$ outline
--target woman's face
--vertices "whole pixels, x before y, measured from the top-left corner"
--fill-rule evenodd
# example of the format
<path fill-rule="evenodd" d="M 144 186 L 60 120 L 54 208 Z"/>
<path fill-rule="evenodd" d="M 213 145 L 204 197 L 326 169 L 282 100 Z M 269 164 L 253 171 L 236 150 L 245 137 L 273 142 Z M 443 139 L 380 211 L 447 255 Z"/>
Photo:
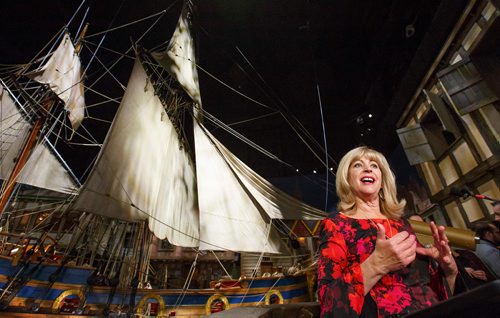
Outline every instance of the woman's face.
<path fill-rule="evenodd" d="M 352 190 L 355 196 L 367 199 L 377 196 L 380 190 L 382 182 L 382 173 L 377 162 L 369 159 L 365 156 L 363 156 L 359 159 L 354 161 L 350 164 L 348 178 Z"/>

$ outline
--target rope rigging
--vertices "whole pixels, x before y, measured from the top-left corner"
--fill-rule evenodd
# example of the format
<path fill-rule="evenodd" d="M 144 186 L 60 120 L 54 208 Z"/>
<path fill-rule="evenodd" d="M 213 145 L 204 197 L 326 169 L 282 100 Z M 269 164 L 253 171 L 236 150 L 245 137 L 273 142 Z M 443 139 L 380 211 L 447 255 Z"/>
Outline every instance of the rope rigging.
<path fill-rule="evenodd" d="M 91 93 L 103 99 L 87 106 L 85 119 L 110 125 L 110 120 L 101 119 L 90 114 L 88 110 L 104 105 L 108 108 L 109 104 L 115 105 L 120 103 L 121 97 L 116 97 L 100 92 L 97 85 L 104 78 L 105 74 L 111 76 L 114 83 L 120 87 L 123 92 L 126 88 L 112 72 L 121 60 L 132 57 L 129 54 L 134 46 L 147 34 L 173 5 L 173 3 L 168 9 L 136 21 L 87 36 L 79 40 L 91 56 L 88 64 L 82 76 L 85 80 L 96 79 L 91 83 L 85 83 L 85 94 Z M 102 268 L 102 273 L 112 277 L 121 271 L 115 268 L 120 267 L 119 262 L 120 254 L 125 255 L 125 244 L 128 224 L 124 223 L 112 224 L 110 228 L 106 227 L 111 225 L 104 217 L 94 217 L 82 220 L 81 224 L 77 222 L 78 230 L 68 245 L 65 257 L 77 247 L 79 251 L 77 258 L 82 263 L 87 253 L 91 249 L 90 264 L 99 263 L 99 272 Z M 292 165 L 274 155 L 237 131 L 232 127 L 240 124 L 254 121 L 279 114 L 287 121 L 312 152 L 314 146 L 318 145 L 304 127 L 293 115 L 286 113 L 287 109 L 281 100 L 279 107 L 271 107 L 222 82 L 212 74 L 206 74 L 236 93 L 268 110 L 267 114 L 242 121 L 235 122 L 231 124 L 225 124 L 207 111 L 202 109 L 203 117 L 213 125 L 222 129 L 272 159 L 292 169 Z M 82 129 L 74 132 L 79 141 L 68 140 L 68 131 L 72 131 L 71 123 L 67 121 L 67 116 L 49 113 L 51 125 L 46 128 L 47 136 L 43 139 L 55 150 L 62 143 L 72 146 L 93 146 L 102 147 L 102 145 L 86 125 L 81 125 Z M 155 21 L 148 29 L 124 54 L 106 48 L 103 44 L 108 32 L 116 31 L 136 23 L 142 22 L 156 17 Z M 139 235 L 128 265 L 135 267 L 132 271 L 140 277 L 149 275 L 149 268 L 145 263 L 150 257 L 149 250 L 145 251 L 143 260 L 137 253 L 148 241 L 147 235 L 137 226 L 133 226 L 132 233 Z M 137 206 L 131 196 L 127 192 L 127 204 L 159 223 L 177 232 L 187 236 L 189 235 L 158 219 L 149 211 L 145 211 Z M 103 61 L 96 54 L 105 50 L 118 55 L 118 57 L 109 62 Z M 178 111 L 173 115 L 181 117 L 180 122 L 186 121 L 183 116 L 188 112 L 182 110 L 189 109 L 188 106 L 192 106 L 192 102 L 182 103 L 181 108 L 170 112 Z M 125 224 L 116 241 L 106 241 L 106 229 L 112 232 L 119 231 L 120 224 Z M 32 118 L 41 106 L 40 99 L 33 102 L 36 108 L 27 108 L 25 116 Z M 196 269 L 197 254 L 186 281 L 182 290 L 186 291 Z M 50 220 L 60 210 L 54 209 L 38 226 L 33 228 L 32 232 L 38 231 L 46 220 Z M 22 65 L 17 68 L 1 68 L 10 72 L 14 70 L 19 74 L 23 73 L 28 69 L 28 65 Z M 26 91 L 29 91 L 31 96 L 40 92 L 39 88 L 23 85 Z M 273 222 L 267 223 L 268 236 L 273 227 L 283 234 L 282 229 Z M 106 249 L 110 249 L 108 254 L 98 255 L 98 249 L 101 243 L 106 245 Z M 262 252 L 257 263 L 252 276 L 252 282 L 256 275 L 257 269 L 265 256 L 264 252 Z M 70 196 L 66 199 L 59 201 L 66 207 L 74 201 L 76 196 Z M 153 69 L 158 73 L 158 77 L 166 82 L 173 79 L 165 79 L 164 70 Z M 88 39 L 105 34 L 96 45 Z M 231 276 L 213 251 L 212 252 L 220 265 L 228 276 Z M 96 158 L 88 165 L 83 175 L 87 175 Z M 59 37 L 53 39 L 52 50 L 63 33 L 61 31 Z M 177 301 L 175 306 L 181 305 L 185 294 Z M 83 183 L 85 179 L 74 177 L 78 182 Z M 38 61 L 44 62 L 49 55 L 46 55 Z M 328 155 L 325 150 L 325 158 L 324 163 L 328 161 Z M 199 65 L 195 65 L 198 69 L 207 72 Z M 60 207 L 62 211 L 70 211 L 69 209 Z M 203 242 L 211 245 L 215 248 L 219 248 L 208 242 Z M 115 16 L 111 21 L 110 26 L 114 23 Z M 257 73 L 259 77 L 265 83 L 261 75 Z M 123 285 L 131 283 L 121 281 Z M 17 103 L 23 108 L 24 103 Z M 247 298 L 246 293 L 241 300 Z M 13 217 L 20 218 L 20 214 Z M 51 210 L 50 205 L 46 211 Z M 278 283 L 279 278 L 272 287 Z M 78 10 L 83 6 L 83 1 Z M 174 102 L 179 104 L 179 99 Z M 42 204 L 37 208 L 43 208 Z M 327 178 L 326 184 L 330 183 Z M 251 65 L 246 57 L 247 63 Z M 284 223 L 280 219 L 278 222 Z M 88 244 L 89 240 L 93 243 Z M 89 68 L 92 63 L 92 69 Z M 32 213 L 41 213 L 37 211 Z"/>

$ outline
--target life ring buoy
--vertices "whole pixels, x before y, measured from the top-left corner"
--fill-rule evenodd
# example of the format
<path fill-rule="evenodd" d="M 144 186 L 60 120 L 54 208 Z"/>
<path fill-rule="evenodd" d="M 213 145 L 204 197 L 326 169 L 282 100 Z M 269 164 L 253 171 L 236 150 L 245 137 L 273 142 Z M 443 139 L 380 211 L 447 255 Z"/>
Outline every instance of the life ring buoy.
<path fill-rule="evenodd" d="M 267 292 L 265 296 L 265 303 L 266 305 L 275 304 L 275 302 L 271 302 L 272 297 L 274 296 L 278 298 L 278 304 L 282 304 L 284 303 L 284 299 L 280 291 L 278 290 L 272 289 Z"/>
<path fill-rule="evenodd" d="M 221 294 L 214 294 L 208 299 L 206 303 L 205 308 L 206 315 L 209 315 L 213 313 L 218 311 L 222 311 L 230 309 L 229 301 L 228 301 L 227 297 Z M 212 310 L 212 306 L 215 301 L 219 301 L 223 304 L 223 308 L 221 308 L 221 310 L 214 311 Z"/>
<path fill-rule="evenodd" d="M 78 296 L 79 300 L 79 302 L 84 302 L 85 300 L 85 296 L 81 289 L 71 289 L 69 290 L 63 291 L 54 301 L 52 305 L 52 312 L 55 314 L 59 313 L 59 312 L 61 308 L 61 302 L 67 297 L 73 295 Z"/>
<path fill-rule="evenodd" d="M 164 313 L 165 306 L 165 302 L 162 297 L 158 295 L 153 293 L 149 293 L 143 297 L 142 298 L 137 305 L 136 314 L 141 315 L 143 314 L 144 307 L 147 305 L 147 300 L 151 299 L 155 299 L 159 303 L 159 307 L 157 315 L 158 317 L 162 317 Z"/>

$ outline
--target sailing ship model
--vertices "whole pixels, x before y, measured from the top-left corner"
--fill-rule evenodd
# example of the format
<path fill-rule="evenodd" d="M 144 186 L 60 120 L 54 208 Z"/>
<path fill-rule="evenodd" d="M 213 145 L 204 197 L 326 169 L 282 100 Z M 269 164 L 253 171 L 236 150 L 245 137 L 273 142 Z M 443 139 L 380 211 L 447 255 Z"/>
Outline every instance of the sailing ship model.
<path fill-rule="evenodd" d="M 274 303 L 311 301 L 311 277 L 304 275 L 279 275 L 268 277 L 257 277 L 263 257 L 291 254 L 276 226 L 279 220 L 320 220 L 325 214 L 279 190 L 241 161 L 206 128 L 203 121 L 211 119 L 202 106 L 194 47 L 190 29 L 190 3 L 186 1 L 167 49 L 152 52 L 135 45 L 135 60 L 125 93 L 91 171 L 81 184 L 55 149 L 61 138 L 69 141 L 76 136 L 86 113 L 84 95 L 92 88 L 84 87 L 84 71 L 79 58 L 80 47 L 85 38 L 84 31 L 74 45 L 67 31 L 61 33 L 58 47 L 49 54 L 33 61 L 35 66 L 19 69 L 1 82 L 1 155 L 0 176 L 3 180 L 1 198 L 0 310 L 34 313 L 64 313 L 105 315 L 120 312 L 158 316 L 188 315 L 199 316 L 233 307 Z M 150 264 L 152 242 L 167 241 L 174 246 L 194 249 L 194 260 L 183 287 L 149 286 L 152 276 Z M 213 251 L 235 251 L 255 261 L 253 270 L 229 276 L 204 288 L 192 289 L 190 284 L 197 273 L 196 262 L 199 255 L 210 252 L 216 257 L 222 253 Z M 34 222 L 27 211 L 41 215 Z"/>

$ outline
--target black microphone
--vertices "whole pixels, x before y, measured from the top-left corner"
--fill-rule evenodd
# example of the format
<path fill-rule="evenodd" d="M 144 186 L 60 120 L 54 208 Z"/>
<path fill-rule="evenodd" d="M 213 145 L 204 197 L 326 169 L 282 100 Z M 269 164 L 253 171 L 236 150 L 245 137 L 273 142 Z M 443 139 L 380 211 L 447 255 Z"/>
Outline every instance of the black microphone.
<path fill-rule="evenodd" d="M 469 197 L 473 197 L 477 199 L 483 200 L 487 200 L 495 202 L 496 200 L 485 195 L 479 194 L 475 194 L 466 187 L 458 188 L 453 186 L 450 190 L 450 194 L 465 199 Z"/>
<path fill-rule="evenodd" d="M 452 187 L 450 190 L 450 194 L 455 196 L 465 198 L 463 199 L 470 197 L 468 196 L 473 196 L 473 194 L 471 191 L 464 187 L 462 188 Z"/>

